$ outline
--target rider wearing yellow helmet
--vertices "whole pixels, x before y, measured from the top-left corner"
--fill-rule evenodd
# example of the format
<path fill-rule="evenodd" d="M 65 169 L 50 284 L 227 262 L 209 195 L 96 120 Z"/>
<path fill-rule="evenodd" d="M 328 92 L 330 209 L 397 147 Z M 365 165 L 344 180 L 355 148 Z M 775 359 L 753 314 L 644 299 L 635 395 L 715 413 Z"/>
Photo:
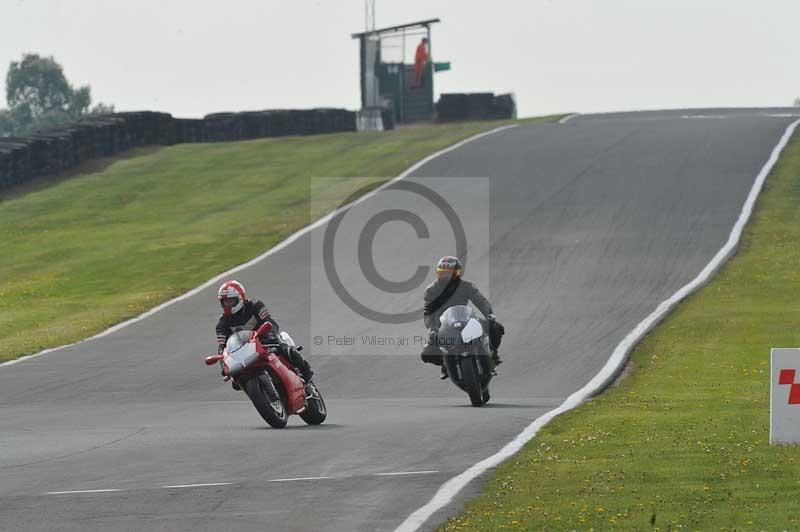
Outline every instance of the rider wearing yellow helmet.
<path fill-rule="evenodd" d="M 491 355 L 495 366 L 503 362 L 499 357 L 498 350 L 504 330 L 503 326 L 497 322 L 491 305 L 487 299 L 473 283 L 462 278 L 463 267 L 459 259 L 454 256 L 444 256 L 437 262 L 436 271 L 436 280 L 426 288 L 424 296 L 424 323 L 428 330 L 430 339 L 420 356 L 424 362 L 442 366 L 442 379 L 447 378 L 446 370 L 442 362 L 442 355 L 434 349 L 436 332 L 439 326 L 439 317 L 446 309 L 456 305 L 466 305 L 471 301 L 485 317 L 491 348 Z"/>

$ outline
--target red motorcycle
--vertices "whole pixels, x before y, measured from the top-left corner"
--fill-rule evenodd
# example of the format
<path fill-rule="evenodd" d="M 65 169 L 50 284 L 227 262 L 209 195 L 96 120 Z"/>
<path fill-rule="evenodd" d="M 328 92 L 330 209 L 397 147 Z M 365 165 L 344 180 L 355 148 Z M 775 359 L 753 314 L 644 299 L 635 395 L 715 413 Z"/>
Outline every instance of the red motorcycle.
<path fill-rule="evenodd" d="M 205 360 L 206 365 L 215 365 L 221 361 L 225 380 L 232 380 L 238 388 L 242 389 L 250 399 L 261 416 L 272 428 L 284 428 L 290 415 L 297 414 L 309 425 L 320 425 L 326 418 L 327 412 L 323 397 L 313 382 L 305 382 L 295 370 L 284 353 L 281 343 L 262 343 L 260 339 L 269 333 L 272 327 L 271 322 L 266 322 L 256 331 L 240 331 L 231 335 L 222 354 L 207 356 Z M 288 333 L 282 331 L 278 336 L 281 342 L 292 348 L 303 349 L 294 343 Z"/>

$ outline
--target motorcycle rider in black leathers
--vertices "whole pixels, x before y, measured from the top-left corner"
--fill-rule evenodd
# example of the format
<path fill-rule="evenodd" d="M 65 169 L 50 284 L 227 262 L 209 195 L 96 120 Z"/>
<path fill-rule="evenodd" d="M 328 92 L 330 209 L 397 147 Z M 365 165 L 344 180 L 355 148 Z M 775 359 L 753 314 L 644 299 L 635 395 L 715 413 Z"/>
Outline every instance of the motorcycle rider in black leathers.
<path fill-rule="evenodd" d="M 244 330 L 256 330 L 267 321 L 271 323 L 272 327 L 268 334 L 268 338 L 264 339 L 264 343 L 279 344 L 281 351 L 300 372 L 304 380 L 308 382 L 312 379 L 313 373 L 309 364 L 300 354 L 297 349 L 284 343 L 279 336 L 279 327 L 264 304 L 260 300 L 252 301 L 248 300 L 243 285 L 236 280 L 229 280 L 222 284 L 218 291 L 218 299 L 223 310 L 223 314 L 219 318 L 216 327 L 216 334 L 218 346 L 218 354 L 222 354 L 228 339 L 233 333 Z"/>
<path fill-rule="evenodd" d="M 488 332 L 491 349 L 491 356 L 495 367 L 503 362 L 499 357 L 498 350 L 504 331 L 503 326 L 496 320 L 491 304 L 474 284 L 466 279 L 462 279 L 463 268 L 458 258 L 451 256 L 445 256 L 438 261 L 436 271 L 436 280 L 427 287 L 424 296 L 424 323 L 428 330 L 429 339 L 422 351 L 421 357 L 424 362 L 441 366 L 442 380 L 447 378 L 446 368 L 442 361 L 441 352 L 436 344 L 436 338 L 439 325 L 439 318 L 446 309 L 458 305 L 466 305 L 471 301 L 483 315 L 486 319 L 484 323 Z"/>

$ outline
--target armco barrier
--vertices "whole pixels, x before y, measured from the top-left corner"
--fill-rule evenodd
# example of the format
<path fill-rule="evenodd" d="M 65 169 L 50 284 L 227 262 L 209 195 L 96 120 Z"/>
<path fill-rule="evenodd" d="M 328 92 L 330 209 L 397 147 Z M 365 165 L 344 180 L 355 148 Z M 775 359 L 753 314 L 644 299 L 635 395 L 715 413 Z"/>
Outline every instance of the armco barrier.
<path fill-rule="evenodd" d="M 356 113 L 347 110 L 322 108 L 307 110 L 275 110 L 234 113 L 216 113 L 200 119 L 177 119 L 166 113 L 148 112 L 127 112 L 95 116 L 34 135 L 16 138 L 0 138 L 0 189 L 72 168 L 88 159 L 111 156 L 134 147 L 149 145 L 168 145 L 182 143 L 232 141 L 281 136 L 321 134 L 356 130 Z"/>
<path fill-rule="evenodd" d="M 466 94 L 454 93 L 441 94 L 436 106 L 438 121 L 444 122 L 466 120 L 480 120 L 511 119 L 516 117 L 516 105 L 513 95 L 509 94 L 495 96 L 491 93 L 470 93 Z"/>

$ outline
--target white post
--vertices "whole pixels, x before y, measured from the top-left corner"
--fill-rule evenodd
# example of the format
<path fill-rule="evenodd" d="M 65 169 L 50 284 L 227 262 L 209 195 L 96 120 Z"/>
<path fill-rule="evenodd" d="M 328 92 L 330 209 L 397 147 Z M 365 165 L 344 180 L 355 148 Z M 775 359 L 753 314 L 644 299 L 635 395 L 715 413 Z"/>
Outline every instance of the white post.
<path fill-rule="evenodd" d="M 800 349 L 794 348 L 772 348 L 771 354 L 770 417 L 770 444 L 795 444 L 800 443 Z"/>

